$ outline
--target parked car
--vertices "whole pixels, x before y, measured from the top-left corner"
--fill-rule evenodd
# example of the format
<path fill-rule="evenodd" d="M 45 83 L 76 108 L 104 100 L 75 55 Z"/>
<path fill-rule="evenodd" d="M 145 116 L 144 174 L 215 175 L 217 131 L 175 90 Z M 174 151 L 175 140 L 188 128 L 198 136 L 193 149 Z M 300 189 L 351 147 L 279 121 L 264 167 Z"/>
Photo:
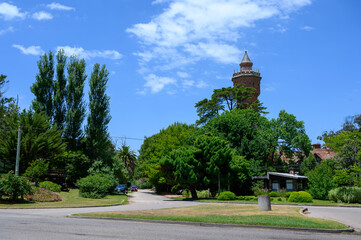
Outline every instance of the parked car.
<path fill-rule="evenodd" d="M 61 186 L 61 191 L 64 191 L 68 192 L 69 190 L 67 183 L 62 183 Z"/>
<path fill-rule="evenodd" d="M 132 187 L 131 185 L 131 191 L 133 192 L 137 192 L 138 190 L 137 186 L 133 185 Z"/>
<path fill-rule="evenodd" d="M 115 189 L 114 191 L 117 193 L 120 193 L 127 194 L 128 190 L 128 188 L 126 184 L 119 184 Z"/>

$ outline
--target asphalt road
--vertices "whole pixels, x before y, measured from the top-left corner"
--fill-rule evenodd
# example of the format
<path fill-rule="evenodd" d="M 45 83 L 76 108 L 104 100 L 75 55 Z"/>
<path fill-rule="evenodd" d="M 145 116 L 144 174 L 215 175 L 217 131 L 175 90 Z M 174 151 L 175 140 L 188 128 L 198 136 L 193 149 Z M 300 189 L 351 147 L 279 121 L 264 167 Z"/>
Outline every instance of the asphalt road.
<path fill-rule="evenodd" d="M 307 216 L 337 221 L 352 227 L 357 231 L 360 232 L 361 230 L 361 208 L 336 207 L 321 207 L 311 206 L 313 207 L 308 207 L 310 214 L 307 214 Z"/>
<path fill-rule="evenodd" d="M 131 204 L 122 206 L 91 208 L 51 209 L 0 209 L 0 240 L 16 240 L 20 239 L 31 240 L 53 239 L 51 240 L 85 239 L 89 240 L 96 239 L 183 239 L 223 239 L 300 239 L 304 240 L 309 239 L 360 239 L 360 235 L 340 234 L 313 233 L 300 231 L 292 231 L 268 229 L 224 227 L 206 227 L 177 224 L 168 224 L 150 223 L 127 221 L 67 218 L 66 216 L 70 214 L 86 212 L 126 210 L 147 209 L 153 209 L 195 205 L 201 203 L 173 201 L 146 191 L 142 191 L 137 193 L 131 194 L 130 200 Z"/>

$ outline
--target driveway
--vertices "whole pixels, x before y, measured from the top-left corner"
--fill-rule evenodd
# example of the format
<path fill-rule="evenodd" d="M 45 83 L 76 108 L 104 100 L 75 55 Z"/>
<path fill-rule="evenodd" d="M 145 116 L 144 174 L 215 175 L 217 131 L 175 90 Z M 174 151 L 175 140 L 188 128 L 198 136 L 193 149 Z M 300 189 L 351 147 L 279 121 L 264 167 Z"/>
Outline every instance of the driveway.
<path fill-rule="evenodd" d="M 337 221 L 352 227 L 357 231 L 360 232 L 361 230 L 361 208 L 338 207 L 320 207 L 312 206 L 307 208 L 310 213 L 306 215 L 310 217 L 311 217 Z"/>
<path fill-rule="evenodd" d="M 30 215 L 49 216 L 60 217 L 80 213 L 94 212 L 109 211 L 117 211 L 136 210 L 159 209 L 163 208 L 184 207 L 197 205 L 202 204 L 198 202 L 178 201 L 173 200 L 163 196 L 158 195 L 149 190 L 139 190 L 138 192 L 134 192 L 129 195 L 129 204 L 125 205 L 118 206 L 98 207 L 74 208 L 65 208 L 43 209 L 0 209 L 0 213 L 17 214 L 22 213 L 20 214 Z"/>

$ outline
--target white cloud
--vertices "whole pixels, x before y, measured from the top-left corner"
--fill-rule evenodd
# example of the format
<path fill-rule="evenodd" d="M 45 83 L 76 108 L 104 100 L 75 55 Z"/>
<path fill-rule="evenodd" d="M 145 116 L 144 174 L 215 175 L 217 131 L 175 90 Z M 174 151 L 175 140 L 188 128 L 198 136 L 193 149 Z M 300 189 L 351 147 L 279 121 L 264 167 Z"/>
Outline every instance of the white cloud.
<path fill-rule="evenodd" d="M 46 5 L 49 9 L 54 10 L 63 10 L 67 11 L 71 10 L 75 10 L 75 8 L 63 5 L 59 3 L 53 2 L 53 3 Z"/>
<path fill-rule="evenodd" d="M 104 51 L 96 50 L 86 50 L 81 47 L 77 48 L 78 47 L 62 46 L 58 46 L 56 50 L 57 51 L 61 49 L 63 49 L 66 55 L 70 56 L 75 55 L 81 58 L 87 59 L 94 58 L 104 58 L 116 60 L 122 58 L 122 54 L 115 50 L 102 50 Z"/>
<path fill-rule="evenodd" d="M 5 29 L 0 30 L 0 35 L 1 35 L 5 34 L 9 32 L 13 32 L 14 30 L 14 28 L 10 26 L 11 27 L 9 27 Z"/>
<path fill-rule="evenodd" d="M 286 30 L 287 29 L 280 24 L 275 25 L 277 26 L 271 27 L 268 29 L 272 31 L 274 32 L 277 32 L 284 33 Z"/>
<path fill-rule="evenodd" d="M 13 44 L 15 45 L 11 45 L 15 48 L 19 49 L 23 54 L 28 55 L 40 55 L 44 54 L 44 52 L 41 48 L 40 46 L 32 46 L 26 47 L 28 48 L 21 46 L 23 45 L 19 45 Z"/>
<path fill-rule="evenodd" d="M 25 12 L 21 12 L 19 8 L 17 6 L 13 5 L 3 2 L 4 3 L 0 3 L 0 17 L 4 18 L 6 20 L 11 20 L 15 18 L 18 18 L 23 19 L 26 15 L 26 13 Z"/>
<path fill-rule="evenodd" d="M 160 71 L 168 71 L 180 67 L 186 68 L 190 64 L 209 59 L 224 64 L 237 63 L 242 56 L 238 41 L 243 35 L 244 29 L 254 27 L 257 21 L 276 17 L 281 18 L 287 18 L 289 14 L 307 5 L 311 4 L 311 0 L 196 0 L 154 0 L 151 4 L 163 4 L 168 5 L 163 12 L 144 23 L 138 23 L 125 30 L 129 33 L 139 39 L 143 49 L 135 53 L 138 57 L 143 74 L 148 74 Z M 275 30 L 282 32 L 287 30 L 279 24 Z M 151 71 L 147 72 L 143 69 Z"/>
<path fill-rule="evenodd" d="M 205 81 L 202 80 L 200 81 L 196 84 L 197 89 L 198 88 L 204 88 L 208 86 L 208 85 Z"/>
<path fill-rule="evenodd" d="M 34 19 L 39 20 L 48 20 L 53 19 L 53 17 L 50 13 L 42 11 L 38 12 L 35 12 L 32 16 Z"/>
<path fill-rule="evenodd" d="M 195 81 L 191 80 L 183 80 L 182 84 L 184 88 L 186 88 L 193 87 L 195 83 Z"/>
<path fill-rule="evenodd" d="M 185 72 L 178 71 L 177 74 L 180 78 L 189 78 L 189 74 Z"/>
<path fill-rule="evenodd" d="M 303 26 L 299 29 L 307 31 L 311 31 L 314 30 L 314 27 L 308 26 Z"/>
<path fill-rule="evenodd" d="M 164 89 L 167 85 L 175 85 L 177 81 L 174 79 L 167 77 L 163 77 L 157 76 L 154 74 L 150 74 L 145 77 L 146 82 L 144 86 L 147 88 L 151 88 L 150 89 L 152 93 L 157 93 Z"/>

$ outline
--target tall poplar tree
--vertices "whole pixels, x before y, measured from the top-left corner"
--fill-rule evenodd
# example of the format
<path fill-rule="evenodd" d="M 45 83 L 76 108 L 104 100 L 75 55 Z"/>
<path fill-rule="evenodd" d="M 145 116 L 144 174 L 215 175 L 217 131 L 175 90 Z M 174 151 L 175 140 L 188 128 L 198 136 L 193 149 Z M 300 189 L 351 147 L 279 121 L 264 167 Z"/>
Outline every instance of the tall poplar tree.
<path fill-rule="evenodd" d="M 57 124 L 59 129 L 63 130 L 65 125 L 66 111 L 66 83 L 67 81 L 65 75 L 65 70 L 66 62 L 67 58 L 63 49 L 59 50 L 56 56 L 57 61 L 56 72 L 56 80 L 54 83 L 54 100 L 53 104 L 54 108 L 54 120 L 56 124 Z"/>
<path fill-rule="evenodd" d="M 86 64 L 84 59 L 80 60 L 76 57 L 72 56 L 68 65 L 68 84 L 66 88 L 67 93 L 66 98 L 66 106 L 67 110 L 66 115 L 66 126 L 64 132 L 64 136 L 67 140 L 68 144 L 68 148 L 71 150 L 79 150 L 81 138 L 83 137 L 82 124 L 85 117 L 85 104 L 83 99 L 84 95 L 84 83 L 87 77 L 85 73 Z"/>
<path fill-rule="evenodd" d="M 89 100 L 89 108 L 90 112 L 88 116 L 88 120 L 86 128 L 87 142 L 87 154 L 91 160 L 99 159 L 104 161 L 108 161 L 104 157 L 104 155 L 110 147 L 110 143 L 108 129 L 108 124 L 111 119 L 109 105 L 110 97 L 105 93 L 107 85 L 109 72 L 106 69 L 104 64 L 100 69 L 100 64 L 95 64 L 91 76 L 89 84 L 90 85 Z"/>
<path fill-rule="evenodd" d="M 37 63 L 39 72 L 36 76 L 36 81 L 31 87 L 31 92 L 36 96 L 32 103 L 32 107 L 37 113 L 44 112 L 51 118 L 53 117 L 53 100 L 54 84 L 53 80 L 54 76 L 54 55 L 50 50 L 49 53 L 44 55 L 40 57 L 40 59 Z"/>

